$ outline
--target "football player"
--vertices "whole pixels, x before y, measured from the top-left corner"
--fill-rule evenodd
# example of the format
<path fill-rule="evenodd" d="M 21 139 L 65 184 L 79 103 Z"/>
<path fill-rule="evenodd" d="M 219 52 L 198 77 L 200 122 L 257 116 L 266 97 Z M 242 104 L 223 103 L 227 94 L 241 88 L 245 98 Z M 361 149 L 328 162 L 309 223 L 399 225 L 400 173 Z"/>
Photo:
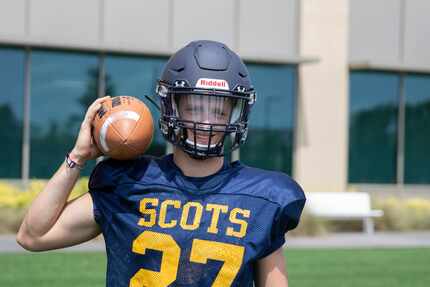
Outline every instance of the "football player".
<path fill-rule="evenodd" d="M 156 89 L 161 108 L 160 129 L 165 139 L 174 145 L 174 152 L 161 158 L 142 157 L 128 161 L 104 160 L 98 164 L 91 175 L 88 193 L 71 202 L 66 201 L 79 175 L 79 169 L 86 161 L 101 155 L 91 138 L 91 123 L 104 98 L 96 100 L 88 109 L 75 146 L 57 172 L 32 204 L 23 222 L 17 237 L 19 243 L 26 249 L 36 251 L 60 248 L 81 243 L 103 233 L 107 255 L 107 286 L 156 287 L 179 286 L 288 286 L 283 248 L 285 233 L 297 226 L 305 201 L 304 193 L 298 184 L 285 174 L 246 166 L 238 161 L 231 163 L 223 157 L 246 141 L 249 113 L 257 98 L 247 70 L 241 59 L 224 44 L 211 41 L 195 41 L 181 49 L 168 60 Z"/>

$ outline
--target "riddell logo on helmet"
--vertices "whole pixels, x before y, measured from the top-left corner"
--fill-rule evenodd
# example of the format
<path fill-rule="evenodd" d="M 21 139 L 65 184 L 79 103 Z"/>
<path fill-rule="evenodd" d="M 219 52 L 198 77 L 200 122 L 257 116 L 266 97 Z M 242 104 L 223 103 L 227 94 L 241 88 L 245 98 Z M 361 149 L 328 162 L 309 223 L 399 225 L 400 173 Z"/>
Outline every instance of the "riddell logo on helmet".
<path fill-rule="evenodd" d="M 229 90 L 229 86 L 227 81 L 225 80 L 218 79 L 200 78 L 197 82 L 196 86 L 197 88 L 201 88 L 218 89 Z"/>

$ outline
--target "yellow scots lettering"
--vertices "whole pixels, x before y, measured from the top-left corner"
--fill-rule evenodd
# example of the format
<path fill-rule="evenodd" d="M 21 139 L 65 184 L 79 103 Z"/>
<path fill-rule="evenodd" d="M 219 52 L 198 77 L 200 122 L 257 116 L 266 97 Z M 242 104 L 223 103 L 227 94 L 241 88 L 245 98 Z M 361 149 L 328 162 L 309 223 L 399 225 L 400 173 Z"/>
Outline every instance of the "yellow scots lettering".
<path fill-rule="evenodd" d="M 193 230 L 197 229 L 200 225 L 202 215 L 203 207 L 199 202 L 188 202 L 183 206 L 183 210 L 181 218 L 180 225 L 184 230 Z M 188 224 L 188 220 L 189 212 L 191 207 L 195 207 L 195 216 L 194 216 L 192 224 Z"/>
<path fill-rule="evenodd" d="M 226 220 L 228 215 L 230 224 L 224 232 L 228 236 L 233 236 L 238 238 L 242 238 L 247 235 L 248 219 L 250 216 L 250 210 L 238 208 L 231 208 L 227 205 L 208 203 L 203 206 L 200 202 L 189 201 L 183 205 L 180 200 L 168 199 L 161 201 L 157 198 L 144 198 L 140 201 L 139 208 L 142 215 L 138 222 L 138 226 L 151 227 L 157 224 L 160 228 L 173 228 L 179 226 L 184 230 L 192 231 L 198 229 L 201 225 L 203 212 L 207 212 L 207 216 L 211 219 L 207 221 L 209 226 L 205 226 L 207 233 L 216 234 L 220 233 L 219 224 L 220 219 Z M 173 212 L 174 208 L 178 211 Z M 170 211 L 172 214 L 168 216 Z"/>
<path fill-rule="evenodd" d="M 159 219 L 158 223 L 160 227 L 165 228 L 171 228 L 176 226 L 177 222 L 177 220 L 173 220 L 173 218 L 170 222 L 166 222 L 167 208 L 169 206 L 173 206 L 173 208 L 179 209 L 181 205 L 181 202 L 178 200 L 166 200 L 161 203 L 159 218 Z"/>
<path fill-rule="evenodd" d="M 208 203 L 206 207 L 206 211 L 213 211 L 212 213 L 211 222 L 209 227 L 207 230 L 207 232 L 215 234 L 219 233 L 218 232 L 218 227 L 219 216 L 221 212 L 223 213 L 227 213 L 228 209 L 228 206 L 226 205 L 212 204 Z"/>
<path fill-rule="evenodd" d="M 241 238 L 243 238 L 246 234 L 248 224 L 245 220 L 237 218 L 237 215 L 240 214 L 245 218 L 249 218 L 250 216 L 250 211 L 245 209 L 238 208 L 234 208 L 231 212 L 229 218 L 231 223 L 240 225 L 240 227 L 239 231 L 235 231 L 233 227 L 228 227 L 226 231 L 226 235 Z"/>
<path fill-rule="evenodd" d="M 141 218 L 138 223 L 140 226 L 151 227 L 155 224 L 156 220 L 156 212 L 155 207 L 158 206 L 158 199 L 156 198 L 145 198 L 140 201 L 140 212 L 145 215 L 149 215 L 148 216 L 145 220 L 145 218 Z M 146 205 L 152 205 L 152 208 L 150 208 Z"/>

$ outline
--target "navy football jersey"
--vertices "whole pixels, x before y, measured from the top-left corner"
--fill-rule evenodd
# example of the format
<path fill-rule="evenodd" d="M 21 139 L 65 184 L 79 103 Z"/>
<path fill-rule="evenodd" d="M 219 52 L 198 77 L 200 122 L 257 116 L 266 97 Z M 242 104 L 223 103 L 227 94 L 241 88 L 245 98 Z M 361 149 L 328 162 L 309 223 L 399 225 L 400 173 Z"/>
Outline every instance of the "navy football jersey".
<path fill-rule="evenodd" d="M 285 241 L 284 236 L 287 231 L 296 227 L 305 203 L 305 196 L 300 186 L 285 174 L 248 167 L 238 162 L 228 163 L 216 174 L 202 178 L 186 177 L 175 164 L 171 154 L 160 159 L 155 159 L 144 157 L 131 161 L 117 161 L 110 159 L 98 163 L 91 176 L 89 186 L 94 205 L 95 220 L 100 226 L 105 239 L 107 256 L 107 286 L 155 287 L 176 286 L 253 286 L 254 263 L 281 247 Z"/>

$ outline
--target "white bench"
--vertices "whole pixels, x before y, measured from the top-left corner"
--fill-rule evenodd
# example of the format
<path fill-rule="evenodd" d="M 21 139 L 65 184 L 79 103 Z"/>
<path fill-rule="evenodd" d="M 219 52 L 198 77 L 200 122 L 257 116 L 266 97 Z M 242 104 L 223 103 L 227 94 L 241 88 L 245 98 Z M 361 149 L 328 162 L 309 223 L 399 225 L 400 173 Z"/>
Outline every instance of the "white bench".
<path fill-rule="evenodd" d="M 383 210 L 371 210 L 371 203 L 369 193 L 359 192 L 310 192 L 305 194 L 307 199 L 305 209 L 310 215 L 332 220 L 340 220 L 363 219 L 363 229 L 366 233 L 370 234 L 374 233 L 374 218 L 383 216 Z"/>

